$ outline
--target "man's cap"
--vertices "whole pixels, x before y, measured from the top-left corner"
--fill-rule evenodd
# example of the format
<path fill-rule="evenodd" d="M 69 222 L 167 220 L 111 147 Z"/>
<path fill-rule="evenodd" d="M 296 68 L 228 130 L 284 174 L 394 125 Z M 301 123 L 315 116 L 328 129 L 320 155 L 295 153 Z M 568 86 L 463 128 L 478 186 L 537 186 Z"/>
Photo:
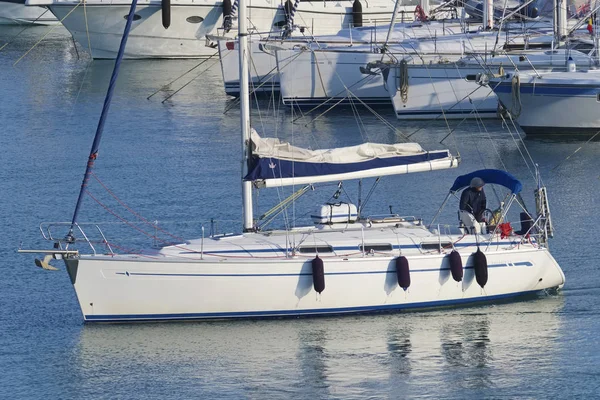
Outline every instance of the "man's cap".
<path fill-rule="evenodd" d="M 471 181 L 470 183 L 470 187 L 473 188 L 479 188 L 484 186 L 485 184 L 485 183 L 482 179 L 478 177 L 474 177 Z"/>

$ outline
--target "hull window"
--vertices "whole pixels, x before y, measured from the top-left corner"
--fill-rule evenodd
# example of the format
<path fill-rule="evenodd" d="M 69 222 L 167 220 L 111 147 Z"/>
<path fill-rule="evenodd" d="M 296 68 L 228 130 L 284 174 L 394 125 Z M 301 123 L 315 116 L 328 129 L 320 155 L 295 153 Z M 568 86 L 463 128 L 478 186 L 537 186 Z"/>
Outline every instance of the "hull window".
<path fill-rule="evenodd" d="M 204 21 L 204 18 L 199 16 L 191 16 L 185 19 L 189 23 L 196 24 L 200 23 Z"/>

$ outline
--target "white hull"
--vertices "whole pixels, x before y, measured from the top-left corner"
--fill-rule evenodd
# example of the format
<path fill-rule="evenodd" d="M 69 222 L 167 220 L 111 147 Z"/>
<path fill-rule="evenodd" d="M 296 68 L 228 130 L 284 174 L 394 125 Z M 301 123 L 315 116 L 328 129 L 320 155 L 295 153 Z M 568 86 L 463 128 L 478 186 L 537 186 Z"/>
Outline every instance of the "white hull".
<path fill-rule="evenodd" d="M 44 7 L 40 7 L 34 6 L 30 7 L 23 4 L 19 4 L 10 2 L 4 2 L 0 1 L 0 25 L 30 24 L 43 25 L 53 25 L 58 23 L 57 19 L 49 10 Z"/>
<path fill-rule="evenodd" d="M 507 109 L 512 112 L 519 124 L 526 134 L 595 134 L 600 128 L 600 104 L 599 100 L 600 86 L 600 71 L 591 71 L 587 73 L 563 73 L 563 78 L 559 78 L 561 73 L 542 75 L 542 79 L 537 79 L 531 75 L 521 81 L 520 90 L 520 104 L 515 106 L 510 80 L 497 87 L 495 91 L 500 100 Z M 518 108 L 520 112 L 516 112 Z"/>
<path fill-rule="evenodd" d="M 160 1 L 147 0 L 139 2 L 136 13 L 140 18 L 135 20 L 127 44 L 125 58 L 203 58 L 215 54 L 216 49 L 206 46 L 205 36 L 223 34 L 222 3 L 209 0 L 190 1 L 172 0 L 171 5 L 171 23 L 168 29 L 163 28 Z M 63 21 L 64 25 L 84 48 L 91 47 L 91 52 L 94 58 L 115 58 L 126 21 L 124 17 L 129 13 L 130 3 L 124 1 L 105 3 L 98 0 L 87 1 L 86 6 L 70 1 L 61 1 L 30 0 L 28 4 L 39 4 L 48 5 L 52 12 L 61 20 L 69 14 Z M 334 6 L 327 2 L 302 2 L 296 13 L 295 21 L 314 35 L 331 34 L 352 23 L 352 1 L 342 1 Z M 278 2 L 274 3 L 267 0 L 253 0 L 249 6 L 248 14 L 253 27 L 257 33 L 267 34 L 272 31 L 280 31 L 279 23 L 284 20 L 283 11 Z M 373 2 L 363 5 L 363 19 L 365 24 L 389 22 L 394 2 Z M 233 37 L 235 34 L 233 29 L 229 34 Z"/>
<path fill-rule="evenodd" d="M 370 63 L 379 62 L 390 63 L 405 58 L 409 64 L 420 65 L 425 69 L 431 63 L 456 61 L 469 52 L 484 54 L 486 50 L 494 48 L 496 34 L 485 33 L 463 34 L 458 33 L 439 37 L 435 39 L 426 38 L 407 40 L 390 45 L 389 53 L 384 56 L 373 50 L 373 46 L 355 46 L 344 48 L 333 48 L 277 51 L 281 96 L 284 104 L 312 106 L 323 104 L 340 104 L 357 101 L 354 97 L 369 105 L 390 104 L 396 89 L 385 84 L 381 74 L 367 75 L 362 70 Z M 452 72 L 447 76 L 433 77 L 436 81 L 435 86 L 412 91 L 422 98 L 413 97 L 414 106 L 404 104 L 397 114 L 399 118 L 427 118 L 431 115 L 439 114 L 439 103 L 432 103 L 433 87 L 443 96 L 454 89 L 441 81 L 452 77 Z M 510 43 L 515 44 L 522 43 L 522 37 L 511 37 Z M 454 107 L 456 117 L 462 114 L 459 107 Z M 481 106 L 487 109 L 495 100 Z M 373 72 L 378 73 L 378 68 L 372 68 Z M 489 116 L 495 115 L 495 105 L 493 111 Z M 419 77 L 417 85 L 422 85 Z M 452 105 L 458 100 L 453 98 Z M 425 35 L 426 30 L 420 33 Z"/>
<path fill-rule="evenodd" d="M 300 51 L 293 53 L 290 49 L 309 48 L 322 51 L 331 47 L 333 52 L 346 52 L 355 51 L 359 54 L 353 57 L 356 68 L 365 66 L 361 53 L 369 53 L 376 58 L 377 49 L 381 47 L 386 37 L 389 26 L 384 26 L 347 29 L 342 30 L 333 35 L 314 37 L 293 36 L 285 40 L 270 38 L 263 40 L 254 39 L 250 46 L 251 52 L 250 79 L 252 83 L 252 90 L 256 92 L 269 92 L 280 89 L 280 82 L 275 52 L 281 50 L 290 50 L 290 54 L 282 55 L 283 60 L 279 68 L 283 71 L 291 69 L 302 71 L 297 78 L 297 82 L 290 82 L 293 77 L 287 74 L 287 81 L 298 86 L 303 86 L 299 89 L 301 93 L 295 98 L 300 105 L 305 97 L 310 104 L 318 104 L 326 98 L 320 100 L 304 92 L 308 90 L 303 83 L 307 79 L 312 79 L 304 69 L 309 68 L 312 60 Z M 390 40 L 393 44 L 398 41 L 425 37 L 449 35 L 460 31 L 460 27 L 457 23 L 445 22 L 433 22 L 424 24 L 419 22 L 411 23 L 396 23 Z M 235 96 L 239 95 L 239 71 L 237 63 L 237 42 L 230 42 L 230 46 L 235 46 L 234 50 L 227 50 L 224 43 L 219 43 L 219 50 L 226 93 Z M 346 62 L 353 62 L 351 55 L 347 60 L 341 61 L 339 67 L 348 70 L 353 67 Z M 378 100 L 389 104 L 387 93 L 379 93 L 374 97 L 383 97 Z M 333 54 L 331 60 L 334 69 L 338 65 L 336 59 L 339 55 Z M 323 72 L 331 74 L 331 68 Z M 284 98 L 284 103 L 290 100 Z M 366 95 L 361 97 L 364 101 Z M 329 91 L 335 91 L 334 87 Z"/>
<path fill-rule="evenodd" d="M 515 65 L 521 72 L 534 68 L 539 72 L 565 69 L 566 59 L 570 54 L 581 68 L 586 70 L 594 67 L 592 59 L 584 54 L 571 50 L 567 55 L 564 50 L 542 52 L 525 52 L 508 56 L 488 57 L 485 64 L 480 59 L 467 58 L 455 63 L 448 63 L 429 65 L 409 65 L 407 69 L 408 77 L 408 90 L 404 101 L 399 90 L 400 86 L 401 66 L 392 67 L 388 79 L 388 87 L 390 91 L 393 105 L 398 119 L 436 119 L 493 118 L 497 117 L 498 98 L 489 87 L 478 84 L 474 79 L 477 74 L 489 72 L 480 66 L 484 64 L 494 72 L 501 66 L 507 71 L 514 71 Z"/>
<path fill-rule="evenodd" d="M 444 306 L 496 300 L 563 286 L 565 276 L 548 251 L 525 242 L 517 246 L 514 238 L 506 239 L 494 238 L 492 247 L 480 246 L 487 258 L 489 279 L 483 290 L 476 281 L 471 254 L 477 249 L 475 235 L 433 235 L 423 227 L 380 229 L 380 227 L 345 230 L 342 235 L 347 241 L 334 244 L 327 242 L 327 232 L 316 236 L 296 235 L 306 239 L 303 243 L 314 243 L 319 246 L 332 245 L 333 253 L 319 255 L 324 263 L 325 290 L 319 295 L 313 288 L 312 261 L 316 254 L 285 255 L 285 236 L 255 233 L 229 238 L 204 240 L 202 260 L 198 241 L 165 249 L 156 254 L 145 256 L 85 256 L 66 262 L 85 320 L 101 322 L 200 319 L 345 314 Z M 464 268 L 464 279 L 460 282 L 453 281 L 447 256 L 450 250 L 423 250 L 420 243 L 436 244 L 436 240 L 457 242 Z M 399 287 L 394 260 L 401 252 L 409 261 L 411 283 L 407 291 Z M 361 235 L 378 243 L 395 242 L 394 250 L 358 255 Z"/>
<path fill-rule="evenodd" d="M 267 49 L 262 42 L 251 42 L 249 46 L 250 50 L 250 64 L 249 68 L 250 78 L 250 92 L 269 93 L 280 90 L 276 58 L 274 52 Z M 229 41 L 221 40 L 217 42 L 224 86 L 226 94 L 233 96 L 239 96 L 240 89 L 239 76 L 239 66 L 237 62 L 239 55 L 237 41 Z M 228 42 L 230 47 L 234 47 L 232 50 L 227 48 Z"/>
<path fill-rule="evenodd" d="M 362 73 L 360 68 L 365 67 L 367 63 L 381 60 L 383 55 L 367 52 L 319 51 L 280 50 L 276 52 L 278 65 L 281 96 L 283 103 L 288 105 L 316 106 L 327 102 L 328 105 L 358 103 L 357 97 L 363 102 L 372 105 L 390 105 L 390 96 L 384 84 L 381 74 L 367 75 Z"/>
<path fill-rule="evenodd" d="M 132 29 L 127 42 L 125 58 L 135 59 L 140 58 L 185 58 L 210 57 L 216 53 L 215 49 L 206 46 L 205 35 L 213 31 L 222 24 L 221 10 L 216 8 L 213 1 L 203 1 L 194 6 L 173 6 L 171 12 L 171 28 L 165 29 L 162 25 L 161 5 L 139 3 L 135 13 L 143 17 L 133 22 Z M 80 45 L 90 52 L 94 59 L 114 59 L 117 54 L 129 10 L 129 5 L 98 5 L 90 3 L 86 7 L 80 6 L 73 10 L 73 5 L 53 5 L 48 7 L 63 23 Z M 197 16 L 205 19 L 200 23 L 190 23 L 185 20 L 191 16 Z M 87 28 L 85 15 L 87 13 Z"/>
<path fill-rule="evenodd" d="M 400 85 L 401 67 L 391 67 L 387 83 L 395 112 L 398 119 L 440 119 L 491 118 L 496 117 L 498 100 L 489 87 L 480 85 L 474 81 L 467 81 L 466 76 L 483 72 L 482 68 L 474 67 L 468 68 L 448 67 L 440 65 L 411 65 L 407 67 L 408 79 L 408 89 L 404 101 L 401 94 Z"/>

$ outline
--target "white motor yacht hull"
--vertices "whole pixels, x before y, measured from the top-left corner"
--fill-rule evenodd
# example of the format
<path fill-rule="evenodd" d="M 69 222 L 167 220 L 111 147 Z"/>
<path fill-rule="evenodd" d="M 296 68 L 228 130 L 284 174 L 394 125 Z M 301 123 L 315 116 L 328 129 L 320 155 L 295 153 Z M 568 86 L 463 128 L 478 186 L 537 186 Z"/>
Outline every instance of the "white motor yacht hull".
<path fill-rule="evenodd" d="M 206 255 L 203 261 L 196 252 L 190 260 L 170 260 L 160 256 L 84 256 L 66 261 L 85 321 L 96 322 L 142 321 L 259 317 L 310 316 L 410 309 L 467 304 L 513 297 L 564 285 L 564 276 L 559 266 L 547 250 L 526 245 L 505 249 L 501 246 L 481 247 L 487 258 L 489 280 L 483 289 L 477 284 L 471 255 L 476 249 L 475 236 L 467 234 L 460 250 L 464 271 L 462 283 L 453 280 L 448 259 L 444 253 L 407 255 L 410 271 L 411 285 L 406 291 L 398 286 L 394 255 L 336 256 L 321 255 L 324 265 L 325 290 L 319 295 L 313 288 L 312 261 L 315 256 L 304 255 L 288 258 L 283 255 L 282 250 L 267 246 L 260 256 L 251 256 L 245 251 L 229 253 L 216 258 Z"/>
<path fill-rule="evenodd" d="M 206 46 L 205 35 L 213 31 L 222 24 L 221 9 L 216 7 L 213 1 L 201 1 L 192 6 L 173 6 L 171 10 L 171 26 L 166 30 L 162 25 L 162 17 L 160 4 L 139 3 L 135 14 L 142 18 L 135 17 L 125 51 L 125 58 L 133 59 L 142 58 L 188 58 L 209 57 L 215 55 L 216 49 Z M 96 59 L 114 59 L 118 51 L 129 10 L 129 4 L 116 4 L 110 5 L 89 3 L 85 8 L 82 4 L 76 8 L 69 4 L 64 5 L 58 4 L 48 6 L 50 10 L 59 18 L 77 41 L 82 46 Z"/>
<path fill-rule="evenodd" d="M 206 46 L 206 34 L 226 34 L 223 30 L 222 3 L 214 0 L 171 0 L 171 24 L 167 30 L 162 25 L 161 1 L 145 0 L 138 3 L 136 14 L 125 52 L 125 58 L 205 58 L 216 54 L 216 49 Z M 91 46 L 90 52 L 94 58 L 115 58 L 118 50 L 130 5 L 127 1 L 105 3 L 97 0 L 80 3 L 69 0 L 28 0 L 28 4 L 45 5 L 57 16 L 80 44 L 86 49 Z M 327 2 L 302 2 L 295 14 L 295 24 L 305 27 L 306 34 L 332 34 L 352 23 L 352 1 L 343 1 L 334 6 Z M 265 35 L 273 31 L 279 32 L 284 18 L 283 8 L 278 3 L 273 3 L 266 0 L 254 0 L 249 6 L 248 13 L 254 32 Z M 363 20 L 365 25 L 389 21 L 394 3 L 363 4 Z M 234 37 L 235 28 L 228 34 Z"/>

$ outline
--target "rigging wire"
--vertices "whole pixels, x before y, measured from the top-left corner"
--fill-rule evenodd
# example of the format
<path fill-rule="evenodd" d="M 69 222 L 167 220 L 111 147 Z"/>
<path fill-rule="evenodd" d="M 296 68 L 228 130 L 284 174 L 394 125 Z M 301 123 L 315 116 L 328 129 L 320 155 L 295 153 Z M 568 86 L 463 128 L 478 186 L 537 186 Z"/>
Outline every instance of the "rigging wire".
<path fill-rule="evenodd" d="M 10 44 L 17 38 L 26 30 L 30 28 L 35 25 L 38 20 L 48 12 L 50 10 L 46 8 L 44 12 L 41 14 L 24 28 L 15 35 L 10 38 L 5 44 L 0 47 L 0 51 L 1 51 L 7 46 Z"/>
<path fill-rule="evenodd" d="M 589 143 L 594 139 L 600 134 L 600 131 L 597 131 L 594 135 L 589 138 L 584 144 L 579 147 L 572 153 L 563 160 L 561 162 L 551 169 L 551 171 L 553 171 L 557 169 L 563 164 L 567 161 L 573 156 L 580 151 L 583 147 Z M 600 180 L 600 175 L 599 178 Z"/>
<path fill-rule="evenodd" d="M 40 39 L 13 64 L 13 68 L 15 66 L 25 57 L 36 47 L 52 32 L 59 26 L 62 26 L 62 22 L 73 12 L 83 3 L 80 2 L 74 7 L 60 20 L 61 24 L 58 24 L 52 27 Z"/>
<path fill-rule="evenodd" d="M 120 44 L 119 49 L 107 91 L 99 121 L 91 148 L 81 186 L 73 214 L 71 226 L 67 235 L 68 240 L 73 238 L 73 229 L 77 222 L 78 215 L 91 172 L 98 155 L 101 140 L 104 129 L 105 122 L 107 117 L 119 72 L 127 41 L 135 13 L 137 4 L 137 0 L 132 0 L 124 32 Z M 76 8 L 74 7 L 67 16 Z"/>
<path fill-rule="evenodd" d="M 196 79 L 209 70 L 217 64 L 220 62 L 218 60 L 212 63 L 212 64 L 195 76 L 181 87 L 168 96 L 163 100 L 162 99 L 161 103 L 164 103 L 170 99 L 190 84 Z"/>
<path fill-rule="evenodd" d="M 213 54 L 207 58 L 203 60 L 174 79 L 166 84 L 165 84 L 157 90 L 148 96 L 147 99 L 148 100 L 158 93 L 166 89 L 175 82 L 191 72 L 208 61 L 215 56 L 219 54 L 218 50 L 217 52 Z M 226 53 L 222 58 L 222 59 L 227 57 L 230 53 Z M 198 77 L 196 75 L 196 77 L 192 79 L 192 80 Z"/>
<path fill-rule="evenodd" d="M 83 4 L 84 19 L 85 21 L 86 35 L 88 43 L 88 47 L 90 54 L 93 60 L 93 54 L 89 32 L 88 22 L 87 13 L 87 0 L 82 0 Z M 76 47 L 75 43 L 74 44 Z"/>

